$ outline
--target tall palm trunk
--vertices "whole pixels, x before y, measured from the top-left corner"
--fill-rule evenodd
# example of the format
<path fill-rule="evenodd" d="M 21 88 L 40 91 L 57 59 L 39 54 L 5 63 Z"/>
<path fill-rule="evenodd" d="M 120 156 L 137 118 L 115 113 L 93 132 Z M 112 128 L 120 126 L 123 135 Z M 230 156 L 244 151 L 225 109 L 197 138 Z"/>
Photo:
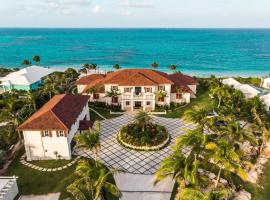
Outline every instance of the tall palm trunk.
<path fill-rule="evenodd" d="M 216 182 L 215 183 L 215 190 L 217 188 L 220 178 L 222 169 L 220 166 L 219 170 Z"/>

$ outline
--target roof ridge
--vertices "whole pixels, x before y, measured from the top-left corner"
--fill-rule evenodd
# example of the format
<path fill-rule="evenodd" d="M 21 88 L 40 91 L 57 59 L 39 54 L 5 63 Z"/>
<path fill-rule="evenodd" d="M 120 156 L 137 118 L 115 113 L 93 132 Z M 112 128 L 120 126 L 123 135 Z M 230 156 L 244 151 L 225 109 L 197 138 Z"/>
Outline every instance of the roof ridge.
<path fill-rule="evenodd" d="M 53 111 L 54 110 L 50 109 L 49 112 L 51 112 L 62 125 L 68 130 L 68 128 L 59 118 Z"/>
<path fill-rule="evenodd" d="M 136 72 L 139 74 L 143 76 L 148 79 L 157 84 L 157 82 L 152 79 L 149 77 L 148 77 L 144 74 L 139 71 L 140 72 Z M 135 75 L 135 74 L 134 73 L 134 75 Z"/>

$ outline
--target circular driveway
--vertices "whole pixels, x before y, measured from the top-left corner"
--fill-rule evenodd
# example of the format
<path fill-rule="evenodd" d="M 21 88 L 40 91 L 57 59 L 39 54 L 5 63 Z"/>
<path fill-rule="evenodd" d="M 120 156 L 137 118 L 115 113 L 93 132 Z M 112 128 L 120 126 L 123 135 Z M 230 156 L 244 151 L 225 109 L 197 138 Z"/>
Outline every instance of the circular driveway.
<path fill-rule="evenodd" d="M 138 174 L 154 174 L 158 168 L 162 160 L 170 155 L 171 147 L 175 142 L 175 139 L 179 136 L 185 133 L 189 129 L 194 129 L 194 125 L 190 123 L 187 123 L 180 119 L 175 119 L 152 116 L 154 122 L 163 126 L 165 126 L 171 137 L 171 141 L 169 145 L 161 150 L 157 151 L 152 151 L 148 152 L 142 151 L 136 151 L 128 149 L 124 147 L 119 144 L 116 138 L 119 131 L 121 127 L 131 122 L 134 118 L 134 114 L 125 114 L 123 115 L 112 119 L 104 120 L 100 122 L 101 126 L 101 132 L 100 136 L 101 144 L 101 149 L 97 158 L 109 167 L 118 169 L 129 173 Z M 93 158 L 92 152 L 81 149 L 76 149 L 75 147 L 74 154 L 89 158 Z"/>

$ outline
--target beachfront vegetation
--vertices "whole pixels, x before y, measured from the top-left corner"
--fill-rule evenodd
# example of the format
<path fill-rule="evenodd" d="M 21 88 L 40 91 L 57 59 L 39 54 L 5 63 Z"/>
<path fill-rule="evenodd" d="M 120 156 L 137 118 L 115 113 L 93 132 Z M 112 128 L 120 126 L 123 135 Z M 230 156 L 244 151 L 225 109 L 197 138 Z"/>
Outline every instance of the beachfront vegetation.
<path fill-rule="evenodd" d="M 158 64 L 155 60 L 151 65 L 152 68 L 156 69 L 158 66 Z"/>
<path fill-rule="evenodd" d="M 243 187 L 252 193 L 252 191 L 246 182 L 248 177 L 248 173 L 258 157 L 262 153 L 269 136 L 270 120 L 270 115 L 266 111 L 263 104 L 258 97 L 249 100 L 244 98 L 242 93 L 232 88 L 222 85 L 219 79 L 213 78 L 201 80 L 201 87 L 207 88 L 210 92 L 210 97 L 211 107 L 194 107 L 186 111 L 184 115 L 185 119 L 193 122 L 197 125 L 197 129 L 189 131 L 184 135 L 178 138 L 170 156 L 163 161 L 160 168 L 156 174 L 156 181 L 158 182 L 169 176 L 173 177 L 176 180 L 178 189 L 175 195 L 175 199 L 183 198 L 184 199 L 190 199 L 190 195 L 195 194 L 200 198 L 210 195 L 207 199 L 227 199 Z M 190 149 L 185 154 L 182 150 L 183 148 Z M 213 115 L 213 109 L 218 115 Z M 243 147 L 248 145 L 248 149 Z M 237 175 L 240 179 L 236 180 Z M 244 125 L 239 123 L 243 121 Z"/>
<path fill-rule="evenodd" d="M 153 123 L 151 118 L 147 112 L 141 111 L 135 116 L 135 122 L 128 124 L 121 129 L 118 136 L 119 143 L 129 148 L 131 148 L 135 150 L 158 150 L 164 147 L 169 141 L 169 135 L 165 128 L 165 127 L 158 125 Z"/>
<path fill-rule="evenodd" d="M 90 200 L 109 199 L 117 199 L 123 195 L 121 193 L 114 182 L 113 175 L 116 171 L 111 171 L 99 162 L 97 161 L 92 161 L 83 159 L 79 161 L 78 165 L 76 168 L 75 173 L 76 177 L 73 183 L 67 187 L 67 191 L 72 195 L 73 199 L 77 200 L 92 199 Z"/>
<path fill-rule="evenodd" d="M 122 69 L 120 68 L 122 67 L 118 64 L 115 64 L 114 66 L 113 64 L 113 68 L 116 70 Z"/>

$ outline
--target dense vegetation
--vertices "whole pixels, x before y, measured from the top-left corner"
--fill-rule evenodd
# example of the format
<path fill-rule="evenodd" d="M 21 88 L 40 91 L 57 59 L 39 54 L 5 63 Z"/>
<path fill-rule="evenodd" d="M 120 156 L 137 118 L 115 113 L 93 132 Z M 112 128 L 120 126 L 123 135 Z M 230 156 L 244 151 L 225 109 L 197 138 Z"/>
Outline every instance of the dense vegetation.
<path fill-rule="evenodd" d="M 208 110 L 203 107 L 195 107 L 184 114 L 186 119 L 197 124 L 197 129 L 188 131 L 185 135 L 178 138 L 170 156 L 163 161 L 160 168 L 156 174 L 156 181 L 159 182 L 168 176 L 172 176 L 176 180 L 178 187 L 177 191 L 175 195 L 176 199 L 191 199 L 195 200 L 204 199 L 226 199 L 233 196 L 235 191 L 241 190 L 243 186 L 250 191 L 250 187 L 246 187 L 247 175 L 258 155 L 262 152 L 269 135 L 270 117 L 261 101 L 256 97 L 249 100 L 245 99 L 242 93 L 229 87 L 222 85 L 220 80 L 213 77 L 209 79 L 201 80 L 201 85 L 209 89 L 212 98 L 211 101 L 212 106 L 218 115 L 214 115 L 212 109 Z M 183 147 L 190 150 L 186 153 L 182 152 Z M 246 125 L 241 125 L 239 121 L 244 121 Z M 247 121 L 251 126 L 246 127 Z M 249 148 L 244 148 L 247 144 Z"/>
<path fill-rule="evenodd" d="M 16 128 L 35 112 L 38 109 L 46 103 L 53 95 L 58 94 L 65 93 L 76 92 L 75 81 L 79 75 L 74 69 L 68 69 L 64 72 L 56 72 L 44 77 L 43 82 L 37 90 L 33 91 L 22 91 L 14 90 L 0 94 L 0 123 L 4 123 L 0 128 L 0 138 L 1 140 L 0 151 L 2 155 L 6 155 L 9 153 L 8 149 L 14 144 L 21 140 L 21 136 L 16 130 Z M 0 156 L 0 163 L 4 164 L 2 163 L 7 159 L 6 156 Z"/>
<path fill-rule="evenodd" d="M 151 118 L 146 112 L 140 111 L 135 118 L 135 122 L 128 124 L 121 129 L 119 134 L 118 139 L 123 142 L 133 146 L 136 147 L 150 147 L 157 146 L 161 144 L 168 139 L 169 136 L 168 133 L 164 127 L 157 124 L 152 123 Z"/>

